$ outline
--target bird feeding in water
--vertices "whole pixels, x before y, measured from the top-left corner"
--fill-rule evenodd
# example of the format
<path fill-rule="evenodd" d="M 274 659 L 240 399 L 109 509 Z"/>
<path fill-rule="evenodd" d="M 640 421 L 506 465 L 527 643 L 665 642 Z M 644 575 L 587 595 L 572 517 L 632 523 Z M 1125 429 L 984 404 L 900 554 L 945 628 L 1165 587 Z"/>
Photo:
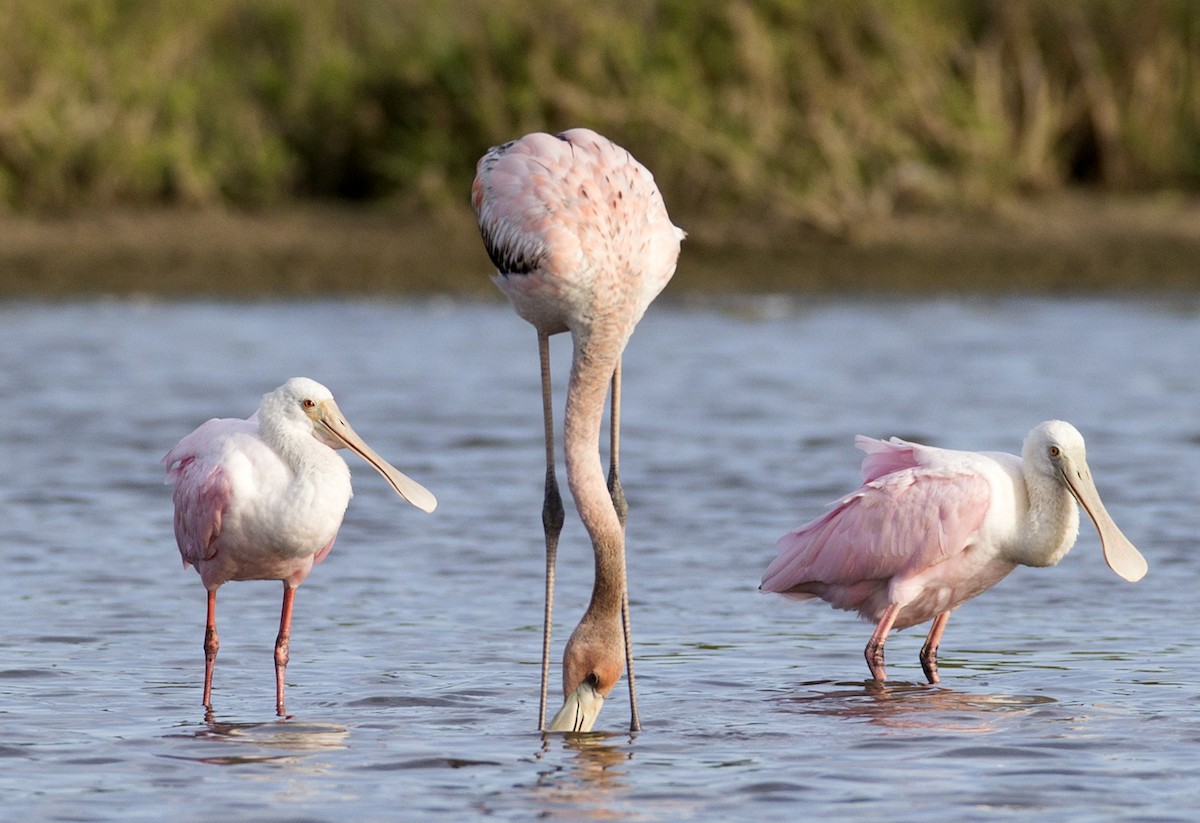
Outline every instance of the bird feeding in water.
<path fill-rule="evenodd" d="M 540 354 L 546 467 L 543 518 L 546 549 L 546 576 L 539 729 L 545 727 L 555 560 L 564 515 L 555 469 L 554 431 L 549 364 L 549 337 L 562 331 L 572 334 L 573 353 L 564 420 L 564 453 L 568 485 L 593 546 L 595 571 L 592 599 L 563 652 L 564 704 L 548 728 L 554 731 L 590 731 L 605 700 L 627 667 L 632 730 L 639 729 L 629 623 L 624 529 L 627 506 L 618 475 L 621 356 L 638 320 L 673 275 L 684 232 L 672 224 L 652 174 L 621 147 L 589 129 L 573 129 L 557 135 L 535 133 L 488 150 L 478 162 L 471 198 L 488 254 L 498 270 L 493 279 L 523 318 L 536 328 Z M 607 484 L 598 453 L 605 397 L 611 384 L 610 463 Z"/>
<path fill-rule="evenodd" d="M 352 494 L 349 467 L 335 449 L 349 448 L 375 468 L 400 496 L 424 511 L 432 512 L 438 503 L 429 491 L 394 468 L 365 443 L 347 423 L 328 389 L 309 378 L 294 378 L 264 396 L 258 411 L 248 419 L 211 419 L 185 437 L 163 457 L 168 484 L 174 484 L 174 530 L 184 565 L 195 566 L 208 593 L 203 704 L 211 712 L 212 675 L 219 645 L 215 622 L 216 590 L 230 580 L 282 580 L 284 589 L 280 627 L 275 647 L 277 715 L 285 715 L 284 691 L 294 591 L 331 549 Z"/>
<path fill-rule="evenodd" d="M 1042 567 L 1057 565 L 1075 543 L 1079 525 L 1078 502 L 1096 525 L 1107 564 L 1121 577 L 1134 583 L 1146 574 L 1147 562 L 1111 519 L 1101 500 L 1087 463 L 1083 436 L 1071 425 L 1061 421 L 1047 421 L 1033 429 L 1026 438 L 1021 456 L 995 452 L 978 453 L 930 447 L 893 438 L 886 442 L 858 435 L 855 445 L 867 454 L 862 464 L 863 486 L 835 502 L 829 512 L 779 539 L 778 555 L 765 571 L 760 589 L 798 600 L 821 598 L 836 608 L 855 611 L 877 625 L 864 652 L 873 679 L 885 681 L 884 646 L 888 633 L 934 619 L 919 658 L 929 683 L 938 683 L 937 648 L 952 610 L 992 587 L 1019 565 Z"/>

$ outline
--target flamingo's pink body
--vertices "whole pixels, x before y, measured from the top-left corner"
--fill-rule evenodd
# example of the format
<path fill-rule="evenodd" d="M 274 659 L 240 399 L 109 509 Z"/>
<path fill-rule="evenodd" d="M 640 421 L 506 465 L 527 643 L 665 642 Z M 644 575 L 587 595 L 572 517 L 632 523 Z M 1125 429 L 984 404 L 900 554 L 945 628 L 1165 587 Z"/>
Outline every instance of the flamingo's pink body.
<path fill-rule="evenodd" d="M 1078 501 L 1096 522 L 1109 566 L 1126 579 L 1137 580 L 1145 573 L 1146 563 L 1106 514 L 1087 467 L 1083 439 L 1071 425 L 1050 420 L 1031 431 L 1021 457 L 1004 453 L 979 453 L 927 447 L 893 438 L 889 443 L 860 436 L 855 444 L 867 454 L 863 462 L 863 486 L 834 503 L 830 512 L 779 539 L 779 554 L 765 571 L 761 589 L 797 599 L 821 598 L 839 609 L 853 610 L 878 625 L 865 653 L 874 678 L 884 680 L 883 645 L 889 631 L 935 620 L 920 658 L 929 681 L 938 682 L 936 651 L 951 610 L 995 585 L 1018 565 L 1055 566 L 1074 544 L 1079 527 Z"/>
<path fill-rule="evenodd" d="M 215 596 L 217 588 L 229 580 L 281 580 L 284 585 L 284 604 L 276 647 L 277 712 L 284 714 L 283 677 L 287 662 L 293 592 L 330 551 L 352 494 L 349 467 L 334 449 L 350 447 L 383 474 L 399 494 L 428 512 L 437 504 L 430 492 L 394 469 L 360 440 L 343 418 L 327 388 L 307 378 L 295 378 L 264 397 L 260 410 L 248 419 L 211 419 L 183 439 L 163 457 L 168 483 L 174 484 L 175 534 L 184 564 L 195 566 L 210 597 L 205 645 L 206 663 L 204 705 L 211 710 L 211 680 L 218 644 L 215 626 Z"/>
<path fill-rule="evenodd" d="M 576 343 L 604 349 L 608 359 L 623 350 L 640 318 L 673 276 L 683 234 L 670 220 L 652 175 L 623 148 L 588 129 L 574 129 L 555 136 L 538 132 L 488 151 L 480 160 L 471 196 L 487 248 L 498 270 L 493 279 L 521 316 L 546 335 L 570 330 Z M 600 386 L 607 389 L 608 374 Z"/>
<path fill-rule="evenodd" d="M 543 510 L 547 547 L 547 601 L 543 649 L 543 677 L 539 727 L 544 724 L 554 558 L 563 516 L 554 469 L 553 429 L 549 380 L 549 336 L 568 330 L 573 339 L 573 357 L 564 423 L 564 453 L 569 485 L 597 557 L 593 598 L 564 653 L 564 690 L 569 705 L 579 686 L 591 684 L 594 709 L 565 711 L 575 719 L 552 722 L 552 728 L 590 729 L 604 697 L 609 694 L 629 656 L 627 612 L 624 564 L 624 502 L 616 469 L 620 358 L 638 320 L 673 275 L 684 233 L 671 223 L 652 175 L 625 150 L 589 129 L 574 129 L 558 135 L 535 133 L 489 150 L 479 161 L 471 196 L 486 248 L 497 269 L 494 280 L 520 315 L 537 329 L 541 356 L 547 463 L 546 496 Z M 612 465 L 607 485 L 598 451 L 605 394 L 613 381 Z M 638 727 L 630 670 L 632 726 Z"/>

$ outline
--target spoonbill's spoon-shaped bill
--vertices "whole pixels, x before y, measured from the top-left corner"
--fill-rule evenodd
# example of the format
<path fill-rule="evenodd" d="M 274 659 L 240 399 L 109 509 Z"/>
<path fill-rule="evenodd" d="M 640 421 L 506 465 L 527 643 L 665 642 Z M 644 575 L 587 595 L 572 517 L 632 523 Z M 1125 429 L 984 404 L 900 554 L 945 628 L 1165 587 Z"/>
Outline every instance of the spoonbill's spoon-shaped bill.
<path fill-rule="evenodd" d="M 1148 572 L 1148 564 L 1144 557 L 1118 527 L 1108 512 L 1102 501 L 1086 462 L 1080 459 L 1077 465 L 1067 456 L 1060 471 L 1063 483 L 1088 515 L 1097 529 L 1105 561 L 1112 571 L 1129 582 L 1138 582 Z"/>
<path fill-rule="evenodd" d="M 423 511 L 432 513 L 438 504 L 435 496 L 424 487 L 401 472 L 382 457 L 363 440 L 348 423 L 334 400 L 330 397 L 317 403 L 309 413 L 314 421 L 314 428 L 320 439 L 332 448 L 349 448 L 379 472 L 402 498 Z"/>

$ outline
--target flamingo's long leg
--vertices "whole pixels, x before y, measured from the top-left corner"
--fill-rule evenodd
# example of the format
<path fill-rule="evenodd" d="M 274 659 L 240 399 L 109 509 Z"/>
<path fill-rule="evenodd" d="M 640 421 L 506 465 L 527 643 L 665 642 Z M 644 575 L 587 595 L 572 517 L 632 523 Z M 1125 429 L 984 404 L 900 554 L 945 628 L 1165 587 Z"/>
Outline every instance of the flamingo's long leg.
<path fill-rule="evenodd" d="M 611 386 L 610 439 L 610 465 L 608 477 L 608 487 L 619 522 L 624 529 L 627 520 L 628 504 L 620 482 L 619 471 L 621 366 L 618 359 L 613 375 Z"/>
<path fill-rule="evenodd" d="M 550 666 L 552 617 L 556 558 L 559 538 L 564 522 L 564 511 L 555 469 L 555 441 L 551 384 L 549 335 L 539 332 L 538 339 L 541 374 L 546 462 L 544 502 L 542 516 L 545 535 L 546 555 L 544 620 L 543 631 L 542 661 L 538 729 L 544 731 Z"/>
<path fill-rule="evenodd" d="M 618 518 L 623 530 L 627 521 L 628 504 L 621 485 L 619 475 L 619 444 L 621 373 L 621 361 L 618 359 L 612 378 L 610 424 L 610 469 L 608 477 L 608 487 Z M 631 731 L 639 731 L 641 727 L 637 704 L 632 647 L 627 573 L 626 575 L 624 552 L 621 559 L 623 584 L 621 609 L 631 713 Z"/>

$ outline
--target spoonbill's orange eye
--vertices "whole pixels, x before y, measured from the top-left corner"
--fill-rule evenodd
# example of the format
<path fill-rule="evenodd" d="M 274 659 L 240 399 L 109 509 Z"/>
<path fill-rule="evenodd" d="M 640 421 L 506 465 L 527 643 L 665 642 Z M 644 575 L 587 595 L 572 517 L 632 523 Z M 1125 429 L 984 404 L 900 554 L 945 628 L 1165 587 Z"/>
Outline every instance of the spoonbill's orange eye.
<path fill-rule="evenodd" d="M 1053 445 L 1048 448 L 1048 453 L 1051 458 L 1058 458 L 1061 454 L 1061 449 L 1057 446 Z"/>
<path fill-rule="evenodd" d="M 316 407 L 316 403 L 312 399 L 306 398 L 301 403 L 302 407 L 306 410 L 310 410 Z"/>

